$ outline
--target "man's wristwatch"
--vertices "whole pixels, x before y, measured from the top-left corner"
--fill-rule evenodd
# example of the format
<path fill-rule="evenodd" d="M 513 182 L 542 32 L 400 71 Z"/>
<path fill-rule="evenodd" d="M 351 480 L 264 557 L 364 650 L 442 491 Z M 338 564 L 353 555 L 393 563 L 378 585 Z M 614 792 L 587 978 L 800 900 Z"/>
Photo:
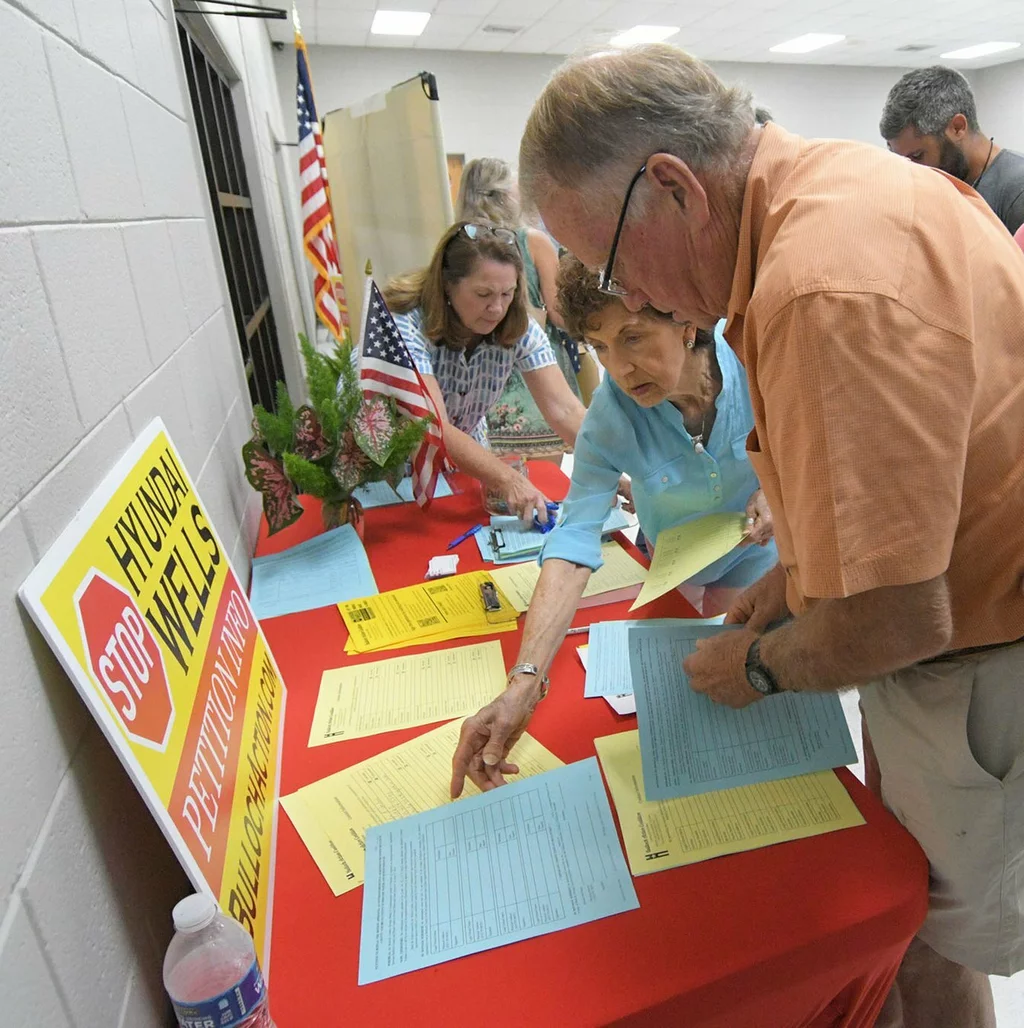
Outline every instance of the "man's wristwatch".
<path fill-rule="evenodd" d="M 748 650 L 745 663 L 745 669 L 747 680 L 751 687 L 764 696 L 772 695 L 783 691 L 769 668 L 762 662 L 759 649 L 761 640 L 758 636 L 751 644 Z"/>
<path fill-rule="evenodd" d="M 518 663 L 511 668 L 508 673 L 506 683 L 508 686 L 516 675 L 523 674 L 537 676 L 541 675 L 538 667 L 531 663 Z M 548 693 L 549 685 L 549 678 L 545 675 L 541 680 L 541 689 L 540 700 L 544 699 Z"/>

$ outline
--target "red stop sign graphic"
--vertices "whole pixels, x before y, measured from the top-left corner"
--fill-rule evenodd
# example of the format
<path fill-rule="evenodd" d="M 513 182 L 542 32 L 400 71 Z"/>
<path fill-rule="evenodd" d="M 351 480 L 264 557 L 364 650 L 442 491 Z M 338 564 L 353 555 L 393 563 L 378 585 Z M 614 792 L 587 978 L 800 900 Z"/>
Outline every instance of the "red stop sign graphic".
<path fill-rule="evenodd" d="M 106 695 L 128 734 L 134 741 L 161 751 L 165 749 L 174 717 L 173 703 L 161 650 L 148 624 L 129 593 L 95 569 L 91 569 L 75 597 L 87 659 L 95 680 Z"/>

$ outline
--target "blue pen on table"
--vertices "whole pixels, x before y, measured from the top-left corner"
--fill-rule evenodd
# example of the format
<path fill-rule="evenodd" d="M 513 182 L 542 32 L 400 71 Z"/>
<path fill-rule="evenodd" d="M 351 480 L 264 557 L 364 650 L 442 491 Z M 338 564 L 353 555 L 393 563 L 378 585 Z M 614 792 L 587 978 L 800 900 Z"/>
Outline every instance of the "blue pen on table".
<path fill-rule="evenodd" d="M 485 527 L 481 524 L 477 524 L 460 535 L 447 545 L 446 549 L 450 550 L 474 535 Z"/>

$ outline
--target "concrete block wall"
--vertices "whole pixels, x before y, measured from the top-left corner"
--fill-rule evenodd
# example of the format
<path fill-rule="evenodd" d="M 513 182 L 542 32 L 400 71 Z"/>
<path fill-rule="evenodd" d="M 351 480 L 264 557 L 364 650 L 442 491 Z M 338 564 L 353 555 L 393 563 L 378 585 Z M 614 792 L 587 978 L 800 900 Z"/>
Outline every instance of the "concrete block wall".
<path fill-rule="evenodd" d="M 163 418 L 244 583 L 248 581 L 257 503 L 242 474 L 239 450 L 248 433 L 251 409 L 193 128 L 170 0 L 0 0 L 0 244 L 0 561 L 0 637 L 3 726 L 0 743 L 0 1020 L 6 1028 L 110 1026 L 144 1028 L 172 1023 L 160 980 L 160 964 L 170 933 L 170 908 L 190 887 L 122 768 L 16 598 L 16 590 L 102 476 L 155 415 Z M 282 200 L 275 140 L 285 137 L 265 27 L 210 18 L 233 70 L 268 277 L 291 387 L 299 366 L 290 340 L 303 321 L 292 246 L 295 230 Z"/>

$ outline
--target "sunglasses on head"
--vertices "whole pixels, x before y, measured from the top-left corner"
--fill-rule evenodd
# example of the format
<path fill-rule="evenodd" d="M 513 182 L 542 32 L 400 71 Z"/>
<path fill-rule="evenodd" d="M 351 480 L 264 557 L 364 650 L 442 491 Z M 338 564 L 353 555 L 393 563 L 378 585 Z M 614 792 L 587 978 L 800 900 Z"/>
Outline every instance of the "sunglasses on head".
<path fill-rule="evenodd" d="M 485 224 L 467 223 L 461 227 L 460 232 L 473 241 L 484 236 L 490 235 L 501 242 L 516 246 L 517 240 L 515 232 L 509 229 Z"/>

